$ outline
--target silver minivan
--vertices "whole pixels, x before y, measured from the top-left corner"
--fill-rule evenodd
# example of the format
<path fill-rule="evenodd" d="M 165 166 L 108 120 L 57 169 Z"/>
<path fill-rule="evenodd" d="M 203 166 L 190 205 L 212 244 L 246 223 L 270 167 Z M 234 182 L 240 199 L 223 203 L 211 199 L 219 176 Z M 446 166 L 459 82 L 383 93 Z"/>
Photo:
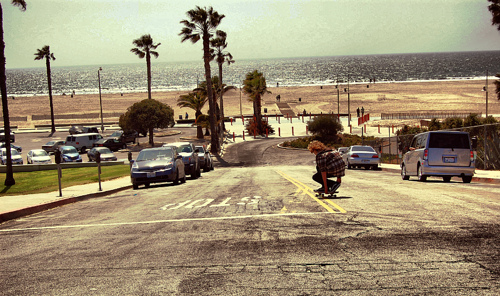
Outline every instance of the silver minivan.
<path fill-rule="evenodd" d="M 409 180 L 410 176 L 417 176 L 419 181 L 425 182 L 428 176 L 433 176 L 442 177 L 445 182 L 449 182 L 453 176 L 461 177 L 464 183 L 470 183 L 475 171 L 474 153 L 471 146 L 471 141 L 467 132 L 447 131 L 431 131 L 415 135 L 411 143 L 409 150 L 403 157 L 401 165 L 401 175 L 403 180 Z"/>

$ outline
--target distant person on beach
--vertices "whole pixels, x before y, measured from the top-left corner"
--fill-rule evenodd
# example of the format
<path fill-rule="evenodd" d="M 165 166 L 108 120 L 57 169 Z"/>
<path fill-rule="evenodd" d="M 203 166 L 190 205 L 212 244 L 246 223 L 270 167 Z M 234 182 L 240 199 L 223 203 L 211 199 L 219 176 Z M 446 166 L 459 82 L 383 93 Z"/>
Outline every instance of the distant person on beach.
<path fill-rule="evenodd" d="M 277 87 L 279 87 L 279 82 L 277 82 Z"/>
<path fill-rule="evenodd" d="M 357 117 L 360 117 L 360 110 L 358 106 L 357 111 Z"/>
<path fill-rule="evenodd" d="M 186 111 L 185 115 L 185 119 L 188 119 L 188 113 Z"/>
<path fill-rule="evenodd" d="M 361 110 L 361 116 L 364 116 L 364 108 L 362 105 Z"/>
<path fill-rule="evenodd" d="M 280 97 L 281 99 L 280 95 L 277 95 L 276 98 L 277 101 L 280 102 Z"/>

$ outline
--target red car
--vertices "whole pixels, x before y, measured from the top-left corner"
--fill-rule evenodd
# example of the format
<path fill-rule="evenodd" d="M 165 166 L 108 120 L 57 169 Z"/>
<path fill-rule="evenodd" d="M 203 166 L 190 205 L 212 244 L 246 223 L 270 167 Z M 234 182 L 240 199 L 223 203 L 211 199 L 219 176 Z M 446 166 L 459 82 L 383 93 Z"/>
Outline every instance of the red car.
<path fill-rule="evenodd" d="M 121 149 L 125 149 L 127 147 L 126 143 L 120 141 L 114 138 L 103 138 L 93 143 L 93 147 L 106 147 L 110 149 L 112 151 L 117 151 Z"/>

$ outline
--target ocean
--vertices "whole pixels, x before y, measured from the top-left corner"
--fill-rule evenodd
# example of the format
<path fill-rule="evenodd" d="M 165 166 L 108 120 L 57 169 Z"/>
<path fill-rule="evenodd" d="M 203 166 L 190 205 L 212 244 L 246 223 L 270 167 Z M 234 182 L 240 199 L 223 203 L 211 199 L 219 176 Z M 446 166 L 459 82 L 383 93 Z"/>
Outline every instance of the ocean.
<path fill-rule="evenodd" d="M 291 58 L 249 60 L 239 60 L 235 57 L 235 63 L 223 66 L 223 79 L 225 84 L 239 87 L 248 72 L 255 70 L 264 73 L 268 87 L 283 86 L 329 85 L 338 83 L 365 83 L 373 79 L 378 82 L 393 82 L 474 79 L 484 79 L 488 70 L 489 76 L 494 76 L 500 72 L 500 51 L 484 51 L 478 52 L 428 53 L 349 56 Z M 140 63 L 93 66 L 58 67 L 54 62 L 52 66 L 52 87 L 54 95 L 67 94 L 98 94 L 98 70 L 100 66 L 101 89 L 103 93 L 147 92 L 146 61 Z M 191 90 L 205 79 L 202 58 L 197 62 L 162 62 L 152 59 L 152 91 Z M 46 68 L 25 68 L 21 69 L 6 69 L 8 96 L 31 96 L 48 94 L 46 72 Z M 218 66 L 212 62 L 212 76 L 218 75 Z"/>

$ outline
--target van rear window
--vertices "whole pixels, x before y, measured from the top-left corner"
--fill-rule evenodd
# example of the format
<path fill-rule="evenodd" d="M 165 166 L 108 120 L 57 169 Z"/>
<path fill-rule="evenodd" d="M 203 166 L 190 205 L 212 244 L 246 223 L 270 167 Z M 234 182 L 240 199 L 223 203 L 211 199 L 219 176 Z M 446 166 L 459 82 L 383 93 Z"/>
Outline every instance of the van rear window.
<path fill-rule="evenodd" d="M 443 148 L 464 149 L 470 149 L 469 138 L 467 134 L 440 133 L 439 133 L 430 133 L 429 148 Z"/>

